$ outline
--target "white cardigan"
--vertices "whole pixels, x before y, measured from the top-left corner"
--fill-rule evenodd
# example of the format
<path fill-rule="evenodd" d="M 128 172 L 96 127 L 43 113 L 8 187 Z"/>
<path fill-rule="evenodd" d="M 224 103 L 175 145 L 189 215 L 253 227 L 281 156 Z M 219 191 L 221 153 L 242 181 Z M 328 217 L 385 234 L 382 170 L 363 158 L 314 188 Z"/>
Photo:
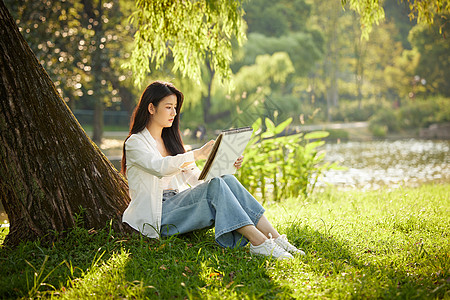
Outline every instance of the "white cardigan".
<path fill-rule="evenodd" d="M 197 179 L 201 171 L 196 167 L 193 150 L 185 153 L 174 156 L 169 156 L 163 157 L 157 148 L 156 141 L 146 128 L 139 133 L 131 135 L 125 143 L 127 174 L 131 201 L 123 214 L 122 221 L 127 223 L 133 228 L 145 235 L 152 238 L 158 238 L 161 224 L 162 206 L 162 197 L 163 191 L 161 179 L 166 176 L 174 176 L 170 183 L 181 192 L 184 190 L 204 182 Z M 182 168 L 180 167 L 187 162 L 193 162 L 188 167 Z"/>

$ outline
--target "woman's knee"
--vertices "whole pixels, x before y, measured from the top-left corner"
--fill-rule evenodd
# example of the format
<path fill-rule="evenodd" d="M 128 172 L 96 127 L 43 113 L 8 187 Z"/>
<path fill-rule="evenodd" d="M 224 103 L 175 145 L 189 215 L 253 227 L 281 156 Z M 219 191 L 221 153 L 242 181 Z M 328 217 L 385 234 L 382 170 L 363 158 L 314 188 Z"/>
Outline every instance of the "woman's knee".
<path fill-rule="evenodd" d="M 215 177 L 211 179 L 209 183 L 210 185 L 214 185 L 221 184 L 223 181 L 222 177 Z"/>
<path fill-rule="evenodd" d="M 239 182 L 235 176 L 233 175 L 223 175 L 221 178 L 228 184 L 235 184 L 239 183 Z"/>
<path fill-rule="evenodd" d="M 215 177 L 211 179 L 208 184 L 208 188 L 211 188 L 216 191 L 220 190 L 222 187 L 227 185 L 225 181 L 220 177 Z"/>

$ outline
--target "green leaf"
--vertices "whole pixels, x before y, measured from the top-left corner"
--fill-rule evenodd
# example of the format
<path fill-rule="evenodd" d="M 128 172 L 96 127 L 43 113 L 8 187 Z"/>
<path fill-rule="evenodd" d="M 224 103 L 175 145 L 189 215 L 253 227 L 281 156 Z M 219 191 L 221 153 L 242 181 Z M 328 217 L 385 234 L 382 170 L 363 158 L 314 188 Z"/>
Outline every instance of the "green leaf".
<path fill-rule="evenodd" d="M 262 123 L 262 119 L 260 118 L 259 118 L 252 124 L 253 132 L 255 135 L 259 134 L 259 132 L 261 128 Z"/>
<path fill-rule="evenodd" d="M 274 130 L 274 133 L 275 135 L 281 133 L 292 121 L 292 117 L 279 124 Z"/>
<path fill-rule="evenodd" d="M 264 139 L 269 138 L 274 136 L 273 132 L 269 131 L 267 131 L 262 134 L 261 135 L 262 139 L 263 137 Z"/>
<path fill-rule="evenodd" d="M 329 132 L 325 131 L 314 131 L 316 132 L 312 132 L 305 134 L 304 138 L 305 140 L 318 139 L 324 138 L 328 136 L 329 136 Z"/>
<path fill-rule="evenodd" d="M 199 82 L 201 78 L 201 65 L 207 60 L 217 75 L 220 81 L 231 78 L 231 70 L 229 66 L 232 54 L 231 38 L 235 39 L 240 46 L 245 39 L 245 22 L 243 18 L 244 12 L 242 6 L 242 1 L 213 1 L 201 0 L 197 1 L 136 1 L 137 12 L 133 18 L 135 27 L 137 31 L 129 65 L 135 77 L 135 82 L 138 86 L 150 71 L 149 60 L 153 63 L 155 69 L 162 68 L 169 54 L 173 61 L 172 71 Z"/>
<path fill-rule="evenodd" d="M 275 129 L 275 125 L 274 124 L 269 118 L 265 118 L 266 131 L 271 131 L 269 132 L 274 133 Z"/>

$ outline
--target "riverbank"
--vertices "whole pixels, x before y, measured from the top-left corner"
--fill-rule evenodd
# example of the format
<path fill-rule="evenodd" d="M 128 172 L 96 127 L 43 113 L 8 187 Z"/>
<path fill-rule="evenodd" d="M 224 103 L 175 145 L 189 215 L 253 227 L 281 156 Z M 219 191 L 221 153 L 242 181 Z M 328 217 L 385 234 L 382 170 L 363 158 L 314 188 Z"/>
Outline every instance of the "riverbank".
<path fill-rule="evenodd" d="M 342 170 L 329 170 L 323 173 L 318 183 L 319 187 L 333 185 L 341 189 L 358 189 L 362 190 L 373 189 L 387 189 L 408 187 L 431 183 L 450 183 L 450 141 L 446 141 L 411 139 L 384 139 L 380 140 L 357 140 L 334 142 L 328 142 L 319 149 L 326 152 L 325 161 L 332 163 L 337 161 L 346 169 Z M 122 151 L 122 140 L 110 139 L 105 139 L 102 150 L 119 171 Z M 0 224 L 7 223 L 7 217 L 0 202 Z"/>
<path fill-rule="evenodd" d="M 266 214 L 280 232 L 285 233 L 295 245 L 305 250 L 306 256 L 280 262 L 250 255 L 247 248 L 226 250 L 215 245 L 212 230 L 186 236 L 167 238 L 158 241 L 145 238 L 120 236 L 108 230 L 92 231 L 76 228 L 48 248 L 36 242 L 23 244 L 14 250 L 0 248 L 0 298 L 32 298 L 56 296 L 63 299 L 106 298 L 197 298 L 201 299 L 284 298 L 308 299 L 313 298 L 341 299 L 362 298 L 390 299 L 395 298 L 445 298 L 450 296 L 450 266 L 448 241 L 450 233 L 450 184 L 442 184 L 384 191 L 346 191 L 328 190 L 306 199 L 288 199 L 281 203 L 268 206 Z M 2 237 L 8 229 L 1 229 Z"/>

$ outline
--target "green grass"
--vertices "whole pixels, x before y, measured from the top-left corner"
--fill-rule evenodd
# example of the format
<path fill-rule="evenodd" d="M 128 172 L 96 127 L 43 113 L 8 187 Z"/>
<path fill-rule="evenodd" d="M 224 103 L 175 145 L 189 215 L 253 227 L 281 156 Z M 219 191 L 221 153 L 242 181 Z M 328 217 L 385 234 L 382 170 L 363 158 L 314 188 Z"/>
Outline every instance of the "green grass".
<path fill-rule="evenodd" d="M 326 190 L 307 199 L 292 199 L 268 206 L 266 214 L 280 232 L 285 233 L 292 242 L 306 251 L 308 256 L 280 262 L 251 256 L 246 249 L 222 249 L 214 243 L 212 230 L 158 241 L 140 237 L 121 237 L 106 229 L 97 232 L 76 228 L 48 248 L 38 242 L 21 244 L 17 249 L 0 249 L 0 298 L 39 297 L 78 299 L 89 298 L 211 298 L 215 299 L 292 298 L 348 299 L 352 298 L 421 299 L 450 298 L 450 190 L 448 184 L 414 188 L 378 191 L 346 191 Z M 2 228 L 4 236 L 7 230 Z"/>

